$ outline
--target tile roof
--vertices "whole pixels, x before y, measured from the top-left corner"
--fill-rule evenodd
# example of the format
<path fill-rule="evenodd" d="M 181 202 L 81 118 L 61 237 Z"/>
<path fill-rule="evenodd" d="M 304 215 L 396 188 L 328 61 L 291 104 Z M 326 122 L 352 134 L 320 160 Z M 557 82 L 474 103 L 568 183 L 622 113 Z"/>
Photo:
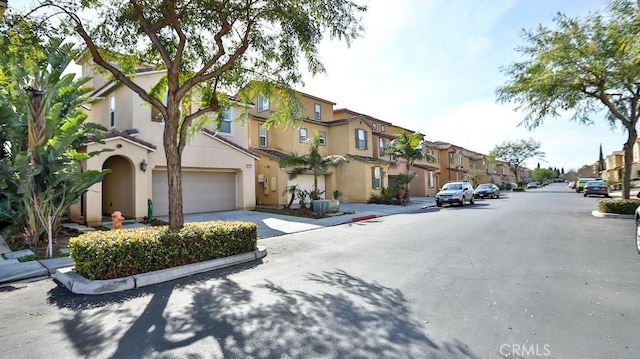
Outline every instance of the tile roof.
<path fill-rule="evenodd" d="M 418 168 L 424 169 L 426 170 L 439 172 L 439 168 L 437 167 L 425 164 L 418 164 L 414 163 L 413 167 L 414 166 Z"/>
<path fill-rule="evenodd" d="M 345 155 L 350 158 L 358 161 L 370 163 L 391 164 L 391 162 L 379 158 L 350 154 Z"/>
<path fill-rule="evenodd" d="M 211 130 L 207 128 L 203 128 L 202 131 L 203 132 L 208 135 L 215 138 L 220 141 L 236 149 L 257 159 L 261 158 L 260 157 L 257 153 L 253 152 L 246 148 L 241 146 L 219 134 L 218 132 L 214 131 Z"/>
<path fill-rule="evenodd" d="M 251 150 L 257 152 L 255 153 L 263 154 L 267 157 L 280 161 L 279 160 L 286 156 L 287 154 L 281 151 L 273 149 L 263 148 L 252 147 Z"/>
<path fill-rule="evenodd" d="M 129 129 L 122 131 L 116 129 L 112 129 L 105 134 L 105 140 L 110 139 L 114 139 L 119 137 L 135 143 L 148 148 L 154 151 L 157 149 L 157 146 L 149 142 L 140 139 L 135 136 L 133 136 L 129 133 L 136 133 L 137 129 Z"/>

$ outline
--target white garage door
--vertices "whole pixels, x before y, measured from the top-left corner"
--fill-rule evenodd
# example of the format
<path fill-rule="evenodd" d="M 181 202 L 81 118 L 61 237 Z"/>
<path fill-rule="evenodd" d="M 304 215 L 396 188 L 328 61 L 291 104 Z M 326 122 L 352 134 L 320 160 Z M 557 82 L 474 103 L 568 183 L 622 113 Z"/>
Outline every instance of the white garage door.
<path fill-rule="evenodd" d="M 183 198 L 183 211 L 185 214 L 228 210 L 236 210 L 236 174 L 232 172 L 209 172 L 187 171 L 183 169 L 182 174 Z M 152 196 L 154 211 L 154 216 L 161 216 L 168 215 L 168 192 L 167 173 L 163 170 L 153 170 Z"/>
<path fill-rule="evenodd" d="M 300 175 L 292 180 L 288 180 L 288 186 L 297 185 L 303 190 L 311 191 L 313 189 L 314 181 L 313 175 Z M 325 191 L 325 177 L 322 175 L 317 177 L 318 183 L 318 189 L 321 191 Z M 327 197 L 326 192 L 321 196 L 325 198 L 332 198 L 331 196 Z"/>

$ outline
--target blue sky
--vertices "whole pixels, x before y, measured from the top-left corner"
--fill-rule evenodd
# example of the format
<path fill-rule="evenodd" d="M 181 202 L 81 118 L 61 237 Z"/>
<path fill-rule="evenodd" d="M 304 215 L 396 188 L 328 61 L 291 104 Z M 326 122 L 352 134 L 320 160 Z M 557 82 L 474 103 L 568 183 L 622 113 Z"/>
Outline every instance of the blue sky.
<path fill-rule="evenodd" d="M 540 128 L 530 131 L 518 126 L 525 114 L 513 111 L 514 104 L 496 104 L 495 89 L 506 81 L 499 69 L 517 60 L 519 55 L 514 49 L 523 43 L 520 36 L 522 29 L 531 29 L 540 24 L 552 26 L 553 16 L 559 11 L 571 16 L 581 16 L 605 6 L 605 0 L 393 0 L 365 0 L 370 9 L 362 18 L 367 33 L 349 48 L 342 43 L 328 41 L 321 46 L 320 52 L 328 74 L 306 79 L 303 91 L 337 103 L 336 108 L 345 107 L 423 133 L 430 140 L 447 141 L 485 154 L 502 141 L 533 138 L 541 142 L 546 158 L 540 162 L 541 166 L 564 167 L 566 171 L 597 161 L 601 142 L 605 155 L 621 149 L 627 136 L 621 127 L 612 132 L 603 115 L 594 114 L 595 125 L 585 126 L 563 119 L 549 119 Z M 527 165 L 534 167 L 539 160 L 531 159 Z"/>
<path fill-rule="evenodd" d="M 522 29 L 531 29 L 540 24 L 552 26 L 552 17 L 559 11 L 571 16 L 581 16 L 604 7 L 606 0 L 355 0 L 368 5 L 369 11 L 364 16 L 365 35 L 348 47 L 343 43 L 326 40 L 320 47 L 320 54 L 328 74 L 305 79 L 305 86 L 297 89 L 337 103 L 336 108 L 348 108 L 409 129 L 422 132 L 429 140 L 447 141 L 471 150 L 487 154 L 494 146 L 505 141 L 533 138 L 541 143 L 546 156 L 545 160 L 531 159 L 527 164 L 533 168 L 539 161 L 542 166 L 562 167 L 567 171 L 597 161 L 600 143 L 605 155 L 621 149 L 627 137 L 622 127 L 612 131 L 602 114 L 594 114 L 594 126 L 579 125 L 565 118 L 549 119 L 540 128 L 530 131 L 518 126 L 525 114 L 513 111 L 514 104 L 496 104 L 495 89 L 506 81 L 499 69 L 517 60 L 519 55 L 514 49 L 523 43 L 520 36 Z M 9 0 L 9 6 L 19 8 L 32 4 L 33 0 Z"/>

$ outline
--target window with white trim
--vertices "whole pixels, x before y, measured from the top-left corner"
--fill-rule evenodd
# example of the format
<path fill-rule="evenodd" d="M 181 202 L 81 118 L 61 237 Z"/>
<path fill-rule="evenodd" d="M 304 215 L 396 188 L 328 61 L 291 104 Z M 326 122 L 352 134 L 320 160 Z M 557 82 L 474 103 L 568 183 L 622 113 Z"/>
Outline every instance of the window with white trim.
<path fill-rule="evenodd" d="M 435 186 L 435 178 L 434 173 L 433 171 L 429 171 L 428 174 L 428 187 L 430 188 L 434 188 Z"/>
<path fill-rule="evenodd" d="M 372 168 L 372 188 L 375 189 L 381 189 L 382 187 L 382 168 L 378 166 L 376 166 Z"/>
<path fill-rule="evenodd" d="M 377 125 L 374 121 L 372 124 L 373 131 L 374 130 L 378 129 L 377 128 Z"/>
<path fill-rule="evenodd" d="M 463 157 L 464 156 L 460 155 L 458 157 L 458 165 L 461 169 L 463 166 Z"/>
<path fill-rule="evenodd" d="M 267 129 L 262 126 L 259 126 L 259 147 L 267 147 Z"/>
<path fill-rule="evenodd" d="M 308 132 L 306 128 L 300 128 L 299 131 L 299 142 L 303 143 L 303 142 L 307 141 L 308 137 Z"/>
<path fill-rule="evenodd" d="M 381 125 L 381 132 L 385 132 L 385 125 Z"/>
<path fill-rule="evenodd" d="M 323 146 L 326 146 L 326 132 L 324 131 L 319 131 L 319 144 Z"/>
<path fill-rule="evenodd" d="M 264 111 L 269 109 L 269 104 L 270 106 L 269 99 L 267 96 L 263 96 L 259 95 L 257 99 L 258 105 L 257 104 L 258 108 L 257 107 L 258 112 Z"/>
<path fill-rule="evenodd" d="M 109 127 L 111 128 L 115 127 L 116 123 L 115 112 L 115 95 L 111 95 L 109 99 Z"/>
<path fill-rule="evenodd" d="M 363 149 L 361 150 L 367 149 L 367 134 L 365 130 L 363 129 L 356 129 L 356 139 L 355 137 L 356 143 L 356 148 L 359 149 Z"/>
<path fill-rule="evenodd" d="M 221 111 L 222 117 L 219 125 L 218 132 L 230 134 L 231 132 L 231 110 L 230 108 L 226 108 L 222 110 Z"/>
<path fill-rule="evenodd" d="M 314 119 L 319 120 L 321 119 L 321 105 L 317 103 L 315 103 L 314 106 Z"/>
<path fill-rule="evenodd" d="M 379 138 L 379 155 L 382 156 L 384 152 L 386 147 L 385 140 L 383 138 Z"/>

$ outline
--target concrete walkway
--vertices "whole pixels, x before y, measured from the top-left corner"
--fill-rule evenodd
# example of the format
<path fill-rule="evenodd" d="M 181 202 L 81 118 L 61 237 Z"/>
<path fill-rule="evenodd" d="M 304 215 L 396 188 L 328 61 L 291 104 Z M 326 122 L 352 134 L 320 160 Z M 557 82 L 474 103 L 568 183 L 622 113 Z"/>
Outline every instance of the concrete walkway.
<path fill-rule="evenodd" d="M 340 203 L 340 213 L 349 213 L 316 219 L 266 213 L 247 210 L 241 210 L 192 214 L 184 215 L 185 222 L 197 222 L 217 220 L 247 221 L 256 223 L 258 227 L 258 238 L 262 239 L 287 234 L 300 232 L 378 217 L 402 213 L 408 213 L 420 211 L 426 208 L 435 206 L 435 199 L 431 197 L 412 197 L 410 203 L 406 206 L 352 203 Z M 73 262 L 70 257 L 55 258 L 21 263 L 16 259 L 24 254 L 12 252 L 0 235 L 0 286 L 5 285 L 12 282 L 45 278 L 58 269 L 72 266 Z M 66 225 L 82 232 L 95 230 L 93 228 L 72 223 Z M 138 223 L 124 224 L 123 228 L 137 228 L 145 225 Z M 157 217 L 158 219 L 168 221 L 168 217 Z"/>

